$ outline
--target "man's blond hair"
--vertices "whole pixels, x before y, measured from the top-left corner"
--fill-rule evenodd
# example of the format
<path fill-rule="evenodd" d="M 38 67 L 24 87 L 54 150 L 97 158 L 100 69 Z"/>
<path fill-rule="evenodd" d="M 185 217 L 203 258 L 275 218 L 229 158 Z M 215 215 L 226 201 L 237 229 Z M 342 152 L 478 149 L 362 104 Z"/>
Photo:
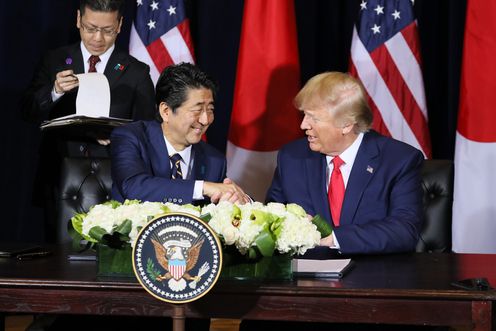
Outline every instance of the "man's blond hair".
<path fill-rule="evenodd" d="M 300 91 L 294 99 L 294 105 L 301 110 L 318 108 L 323 107 L 330 111 L 339 125 L 343 125 L 355 124 L 356 131 L 361 132 L 367 132 L 372 124 L 373 116 L 368 104 L 364 87 L 359 80 L 345 73 L 337 72 L 326 72 L 317 75 L 311 78 Z"/>

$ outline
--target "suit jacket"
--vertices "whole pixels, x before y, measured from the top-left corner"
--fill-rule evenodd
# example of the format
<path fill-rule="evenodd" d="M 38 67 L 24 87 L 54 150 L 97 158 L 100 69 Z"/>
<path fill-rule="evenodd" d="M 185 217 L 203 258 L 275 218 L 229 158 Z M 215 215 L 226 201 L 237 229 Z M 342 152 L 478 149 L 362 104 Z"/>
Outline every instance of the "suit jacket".
<path fill-rule="evenodd" d="M 226 175 L 227 162 L 224 156 L 215 149 L 202 141 L 192 146 L 193 169 L 189 179 L 181 180 L 171 180 L 171 169 L 168 152 L 160 123 L 156 121 L 138 121 L 113 130 L 111 137 L 111 153 L 112 161 L 111 170 L 113 183 L 112 192 L 112 198 L 119 201 L 126 199 L 138 199 L 144 201 L 152 201 L 171 202 L 181 204 L 192 202 L 193 193 L 195 180 L 202 180 L 214 182 L 222 182 Z"/>
<path fill-rule="evenodd" d="M 342 253 L 377 253 L 413 251 L 417 242 L 422 222 L 422 196 L 420 170 L 423 160 L 423 156 L 420 151 L 404 143 L 379 135 L 374 132 L 367 132 L 364 136 L 352 168 L 345 193 L 340 220 L 340 226 L 333 229 Z M 267 201 L 274 201 L 284 203 L 298 203 L 311 215 L 319 214 L 330 221 L 331 215 L 327 198 L 326 181 L 326 156 L 309 150 L 307 139 L 300 139 L 283 147 L 279 153 L 274 178 L 267 195 Z"/>
<path fill-rule="evenodd" d="M 75 74 L 84 73 L 84 66 L 80 43 L 76 43 L 49 52 L 43 59 L 40 66 L 24 96 L 23 103 L 23 114 L 26 119 L 38 122 L 75 113 L 75 101 L 77 93 L 77 88 L 65 94 L 53 103 L 51 96 L 56 74 L 63 70 L 72 69 Z M 111 101 L 110 116 L 137 120 L 144 119 L 153 119 L 155 114 L 154 87 L 149 74 L 149 67 L 123 51 L 114 48 L 104 72 L 109 82 L 111 93 Z"/>

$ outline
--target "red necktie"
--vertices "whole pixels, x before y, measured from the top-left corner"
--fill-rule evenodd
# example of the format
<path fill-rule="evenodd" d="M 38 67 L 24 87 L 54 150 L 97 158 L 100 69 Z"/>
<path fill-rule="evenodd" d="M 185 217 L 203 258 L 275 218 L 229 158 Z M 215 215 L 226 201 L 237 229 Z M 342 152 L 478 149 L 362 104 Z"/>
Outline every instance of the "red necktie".
<path fill-rule="evenodd" d="M 99 61 L 100 63 L 100 58 L 98 56 L 92 55 L 91 55 L 89 59 L 89 69 L 88 71 L 89 73 L 93 72 L 97 72 L 96 69 L 96 65 Z"/>
<path fill-rule="evenodd" d="M 332 219 L 333 219 L 334 226 L 338 227 L 340 224 L 340 217 L 342 205 L 344 197 L 345 190 L 344 183 L 340 168 L 345 162 L 337 156 L 331 161 L 333 164 L 333 170 L 330 179 L 328 191 L 328 197 Z"/>

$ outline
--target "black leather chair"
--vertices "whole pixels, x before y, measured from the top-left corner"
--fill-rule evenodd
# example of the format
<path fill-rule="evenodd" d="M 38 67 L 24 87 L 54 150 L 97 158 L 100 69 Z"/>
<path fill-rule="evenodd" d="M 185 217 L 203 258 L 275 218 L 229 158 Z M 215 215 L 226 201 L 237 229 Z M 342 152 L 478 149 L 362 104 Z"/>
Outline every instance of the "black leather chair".
<path fill-rule="evenodd" d="M 424 222 L 420 233 L 420 237 L 416 249 L 417 252 L 451 252 L 451 247 L 452 239 L 451 235 L 453 192 L 454 170 L 453 160 L 425 160 L 422 170 L 422 180 L 424 211 Z"/>
<path fill-rule="evenodd" d="M 61 190 L 57 202 L 58 209 L 57 222 L 57 237 L 59 242 L 67 242 L 71 240 L 67 231 L 68 220 L 72 217 L 75 212 L 86 212 L 93 205 L 109 200 L 111 189 L 110 158 L 67 158 L 63 161 L 60 185 Z M 453 192 L 453 175 L 454 171 L 453 162 L 449 160 L 425 160 L 422 171 L 422 185 L 424 192 L 424 213 L 425 217 L 418 244 L 416 248 L 417 252 L 451 252 L 451 227 Z"/>
<path fill-rule="evenodd" d="M 57 216 L 56 225 L 56 238 L 57 242 L 70 242 L 71 240 L 67 230 L 68 222 L 75 213 L 83 212 L 87 212 L 91 206 L 110 200 L 111 188 L 110 158 L 72 158 L 68 157 L 63 160 L 62 164 L 60 181 L 59 185 L 60 191 L 56 200 Z"/>

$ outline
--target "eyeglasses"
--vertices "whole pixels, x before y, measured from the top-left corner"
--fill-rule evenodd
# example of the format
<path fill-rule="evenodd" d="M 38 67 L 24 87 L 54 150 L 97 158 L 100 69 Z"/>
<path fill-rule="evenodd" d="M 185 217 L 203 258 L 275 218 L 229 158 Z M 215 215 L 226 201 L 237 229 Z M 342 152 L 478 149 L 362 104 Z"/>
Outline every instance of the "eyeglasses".
<path fill-rule="evenodd" d="M 117 34 L 118 33 L 116 29 L 117 28 L 104 28 L 92 27 L 86 26 L 80 19 L 80 24 L 83 31 L 89 34 L 95 34 L 99 32 L 101 32 L 104 36 L 109 37 L 111 37 Z"/>

